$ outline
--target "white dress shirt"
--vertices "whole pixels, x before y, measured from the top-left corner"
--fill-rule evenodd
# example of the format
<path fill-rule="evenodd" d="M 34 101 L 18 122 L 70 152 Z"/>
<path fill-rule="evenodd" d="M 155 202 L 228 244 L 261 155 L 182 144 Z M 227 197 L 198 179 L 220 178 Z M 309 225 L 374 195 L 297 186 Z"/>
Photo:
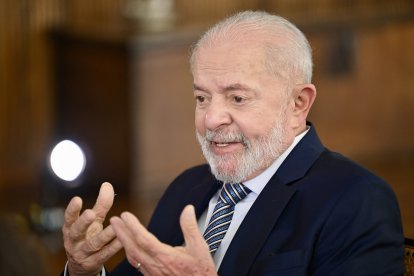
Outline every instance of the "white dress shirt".
<path fill-rule="evenodd" d="M 309 126 L 304 132 L 295 137 L 294 141 L 282 155 L 272 163 L 272 165 L 259 175 L 254 178 L 242 183 L 252 191 L 245 198 L 235 205 L 234 214 L 226 234 L 222 241 L 213 258 L 216 265 L 216 269 L 218 270 L 225 254 L 231 241 L 244 218 L 258 196 L 271 178 L 283 162 L 293 149 L 305 135 L 309 131 Z M 215 206 L 219 197 L 220 189 L 211 199 L 208 207 L 201 216 L 198 221 L 198 225 L 201 233 L 204 233 L 205 230 L 211 217 Z"/>

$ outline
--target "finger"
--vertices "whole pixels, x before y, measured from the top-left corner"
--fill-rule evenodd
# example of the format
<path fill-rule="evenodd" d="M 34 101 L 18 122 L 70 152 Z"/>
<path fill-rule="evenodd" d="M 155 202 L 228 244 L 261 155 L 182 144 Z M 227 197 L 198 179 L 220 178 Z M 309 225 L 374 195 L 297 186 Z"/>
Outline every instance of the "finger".
<path fill-rule="evenodd" d="M 119 217 L 112 217 L 110 220 L 111 225 L 112 225 L 118 239 L 124 248 L 128 260 L 131 265 L 135 267 L 139 263 L 144 264 L 147 266 L 152 266 L 153 261 L 151 257 L 141 248 L 137 245 L 135 239 L 138 237 L 131 233 L 123 220 Z"/>
<path fill-rule="evenodd" d="M 86 241 L 83 245 L 83 251 L 88 252 L 94 252 L 98 251 L 108 244 L 109 243 L 116 238 L 116 235 L 111 224 L 97 234 L 93 236 L 86 240 Z"/>
<path fill-rule="evenodd" d="M 131 261 L 139 260 L 146 269 L 150 275 L 171 275 L 171 269 L 168 264 L 171 262 L 175 254 L 172 247 L 161 242 L 141 224 L 137 218 L 132 214 L 128 212 L 121 213 L 121 218 L 125 226 L 128 230 L 134 241 L 135 241 L 136 247 L 131 248 L 130 251 L 128 244 L 123 243 L 126 253 L 129 249 L 129 254 Z"/>
<path fill-rule="evenodd" d="M 121 243 L 116 239 L 115 239 L 98 251 L 93 254 L 84 254 L 88 252 L 82 252 L 82 255 L 77 254 L 78 258 L 73 259 L 73 255 L 69 255 L 68 267 L 71 274 L 70 275 L 74 272 L 79 272 L 79 275 L 84 275 L 85 271 L 89 271 L 88 275 L 100 275 L 100 270 L 101 272 L 103 266 L 102 264 L 106 262 L 116 254 L 122 247 Z"/>
<path fill-rule="evenodd" d="M 131 245 L 135 243 L 134 239 L 131 232 L 130 232 L 121 218 L 117 217 L 112 217 L 110 220 L 110 224 L 112 227 L 118 240 L 124 245 L 126 246 L 130 244 Z"/>
<path fill-rule="evenodd" d="M 73 197 L 69 203 L 65 211 L 64 218 L 64 225 L 65 227 L 69 227 L 78 219 L 80 212 L 82 208 L 82 199 L 79 197 Z"/>
<path fill-rule="evenodd" d="M 95 219 L 88 228 L 87 230 L 86 237 L 88 239 L 100 233 L 103 229 L 103 224 L 101 219 Z"/>
<path fill-rule="evenodd" d="M 215 271 L 216 271 L 213 259 L 210 253 L 209 248 L 198 227 L 197 221 L 194 208 L 192 205 L 187 205 L 183 210 L 180 217 L 180 226 L 182 230 L 185 242 L 185 249 L 187 249 L 189 254 L 197 260 L 197 266 L 191 265 L 187 267 L 190 272 L 187 274 L 196 275 L 216 275 Z"/>
<path fill-rule="evenodd" d="M 139 221 L 133 214 L 128 212 L 121 213 L 121 218 L 127 228 L 132 234 L 135 240 L 139 247 L 143 248 L 146 252 L 153 253 L 159 252 L 162 247 L 162 243 L 142 225 Z"/>
<path fill-rule="evenodd" d="M 202 247 L 208 247 L 198 227 L 197 221 L 194 208 L 192 205 L 187 205 L 183 210 L 180 216 L 180 224 L 183 234 L 186 246 L 190 248 L 194 248 L 196 249 Z"/>
<path fill-rule="evenodd" d="M 113 187 L 110 183 L 106 182 L 101 185 L 101 186 L 97 200 L 93 208 L 92 209 L 96 214 L 98 219 L 102 221 L 104 220 L 108 212 L 112 206 L 113 205 L 114 195 L 114 191 Z"/>
<path fill-rule="evenodd" d="M 99 251 L 95 254 L 98 254 L 98 262 L 100 263 L 104 263 L 106 262 L 114 256 L 117 252 L 123 248 L 122 244 L 121 243 L 118 239 L 113 239 L 110 243 L 105 246 Z"/>
<path fill-rule="evenodd" d="M 84 238 L 87 232 L 88 228 L 96 218 L 95 212 L 89 209 L 86 209 L 82 214 L 72 225 L 70 229 L 69 235 L 71 239 L 75 240 L 79 240 Z"/>

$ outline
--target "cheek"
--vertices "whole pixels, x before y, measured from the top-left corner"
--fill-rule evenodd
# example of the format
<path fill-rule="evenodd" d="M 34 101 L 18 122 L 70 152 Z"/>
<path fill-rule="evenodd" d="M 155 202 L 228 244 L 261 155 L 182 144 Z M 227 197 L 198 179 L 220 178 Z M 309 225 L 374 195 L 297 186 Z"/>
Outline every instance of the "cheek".
<path fill-rule="evenodd" d="M 197 112 L 196 110 L 195 115 L 195 127 L 197 131 L 201 134 L 204 134 L 205 130 L 204 116 L 201 112 Z"/>
<path fill-rule="evenodd" d="M 275 114 L 270 112 L 263 112 L 260 111 L 256 112 L 250 112 L 247 116 L 239 117 L 237 121 L 237 124 L 242 132 L 248 137 L 255 138 L 268 135 L 271 130 L 275 124 L 277 119 Z"/>
<path fill-rule="evenodd" d="M 255 139 L 268 135 L 268 134 L 273 126 L 267 122 L 266 122 L 262 119 L 255 120 L 254 118 L 249 118 L 248 120 L 242 121 L 237 122 L 237 124 L 239 131 L 243 133 L 247 138 L 251 139 Z"/>

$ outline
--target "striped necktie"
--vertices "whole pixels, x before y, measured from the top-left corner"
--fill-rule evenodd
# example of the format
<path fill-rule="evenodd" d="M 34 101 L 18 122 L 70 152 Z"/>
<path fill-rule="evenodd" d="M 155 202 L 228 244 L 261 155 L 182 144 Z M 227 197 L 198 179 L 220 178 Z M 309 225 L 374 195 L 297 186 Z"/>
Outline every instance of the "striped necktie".
<path fill-rule="evenodd" d="M 234 211 L 234 206 L 241 200 L 247 196 L 247 194 L 251 192 L 249 189 L 242 184 L 232 184 L 228 183 L 223 186 L 220 195 L 213 212 L 212 216 L 203 236 L 209 246 L 210 252 L 213 256 L 217 250 L 227 231 L 229 227 Z"/>

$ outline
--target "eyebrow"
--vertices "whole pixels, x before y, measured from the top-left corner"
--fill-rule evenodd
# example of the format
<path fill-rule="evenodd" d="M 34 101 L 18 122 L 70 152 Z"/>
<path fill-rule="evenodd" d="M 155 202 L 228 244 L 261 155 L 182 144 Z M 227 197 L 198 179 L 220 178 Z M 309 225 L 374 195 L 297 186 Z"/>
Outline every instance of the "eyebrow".
<path fill-rule="evenodd" d="M 235 83 L 224 87 L 225 88 L 220 90 L 223 92 L 228 92 L 240 90 L 243 91 L 248 91 L 255 92 L 255 89 L 246 85 L 244 85 L 239 83 Z M 196 90 L 206 92 L 208 92 L 208 89 L 202 87 L 194 83 L 193 85 L 193 89 Z"/>
<path fill-rule="evenodd" d="M 254 91 L 254 89 L 246 85 L 244 85 L 239 83 L 235 83 L 228 86 L 227 86 L 223 89 L 225 92 L 230 91 L 235 91 L 239 90 L 244 91 Z"/>
<path fill-rule="evenodd" d="M 194 83 L 193 85 L 193 89 L 195 90 L 204 91 L 202 92 L 207 92 L 207 89 L 205 89 L 198 85 Z"/>

